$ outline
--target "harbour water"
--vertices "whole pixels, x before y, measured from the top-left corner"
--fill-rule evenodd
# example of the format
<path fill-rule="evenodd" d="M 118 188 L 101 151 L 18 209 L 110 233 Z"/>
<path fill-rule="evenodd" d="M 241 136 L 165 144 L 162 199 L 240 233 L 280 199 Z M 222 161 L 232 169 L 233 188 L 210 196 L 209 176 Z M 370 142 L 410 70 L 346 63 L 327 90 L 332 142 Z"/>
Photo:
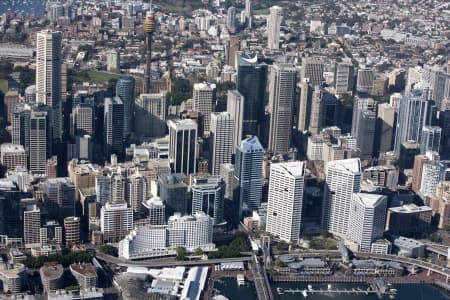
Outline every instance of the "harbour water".
<path fill-rule="evenodd" d="M 44 14 L 45 10 L 45 6 L 46 0 L 2 0 L 0 3 L 0 15 L 7 12 L 11 12 L 22 13 L 26 15 L 40 15 Z"/>
<path fill-rule="evenodd" d="M 279 295 L 276 288 L 287 289 L 298 289 L 303 290 L 308 288 L 308 283 L 277 283 L 272 286 L 273 295 L 276 300 L 297 300 L 301 299 L 320 300 L 379 300 L 377 294 L 361 294 L 357 295 L 339 294 L 328 295 L 324 294 L 308 294 L 306 299 L 301 293 L 292 294 L 286 293 Z M 399 300 L 446 300 L 450 299 L 450 294 L 444 290 L 428 284 L 396 284 L 391 287 L 397 289 L 397 294 L 394 299 Z M 229 300 L 238 300 L 242 299 L 249 300 L 257 300 L 256 290 L 253 283 L 247 283 L 242 287 L 237 286 L 236 278 L 222 278 L 214 283 L 214 288 L 217 294 L 225 295 Z M 333 290 L 338 288 L 350 290 L 355 289 L 365 290 L 370 286 L 367 284 L 342 284 L 332 283 Z M 311 288 L 318 289 L 327 289 L 328 285 L 314 283 Z M 391 299 L 386 294 L 382 300 Z"/>

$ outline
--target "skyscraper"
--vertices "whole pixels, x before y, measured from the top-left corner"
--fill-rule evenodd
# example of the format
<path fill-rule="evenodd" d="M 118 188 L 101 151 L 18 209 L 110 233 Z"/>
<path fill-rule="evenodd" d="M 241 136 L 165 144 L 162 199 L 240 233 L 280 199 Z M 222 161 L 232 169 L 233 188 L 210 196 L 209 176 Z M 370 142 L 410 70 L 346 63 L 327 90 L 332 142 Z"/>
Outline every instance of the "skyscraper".
<path fill-rule="evenodd" d="M 152 138 L 164 136 L 166 132 L 166 95 L 165 91 L 160 93 L 142 94 L 136 99 L 135 106 L 135 135 L 142 137 L 150 137 Z"/>
<path fill-rule="evenodd" d="M 323 77 L 324 67 L 325 63 L 323 59 L 319 57 L 307 57 L 302 60 L 302 64 L 301 75 L 302 80 L 305 79 L 313 86 L 317 85 L 321 86 L 324 81 L 324 75 Z"/>
<path fill-rule="evenodd" d="M 288 162 L 286 163 L 273 163 L 270 167 L 269 194 L 268 198 L 267 219 L 266 231 L 271 234 L 277 236 L 282 240 L 288 242 L 297 242 L 300 234 L 301 220 L 305 179 L 305 162 Z"/>
<path fill-rule="evenodd" d="M 423 126 L 420 141 L 420 154 L 424 154 L 429 151 L 434 151 L 439 153 L 440 151 L 440 147 L 441 141 L 442 131 L 441 127 L 437 126 Z"/>
<path fill-rule="evenodd" d="M 338 95 L 348 94 L 352 94 L 353 89 L 354 73 L 354 67 L 350 60 L 347 62 L 336 62 L 335 67 L 334 80 L 334 84 L 335 94 Z"/>
<path fill-rule="evenodd" d="M 295 96 L 296 78 L 296 70 L 292 65 L 275 63 L 272 67 L 269 85 L 269 103 L 270 125 L 268 150 L 275 154 L 284 154 L 288 153 L 291 144 L 291 140 L 293 105 Z"/>
<path fill-rule="evenodd" d="M 46 175 L 47 151 L 47 112 L 38 112 L 32 111 L 30 117 L 30 125 L 29 127 L 30 131 L 29 158 L 29 169 L 32 174 L 39 175 Z"/>
<path fill-rule="evenodd" d="M 55 218 L 61 216 L 66 217 L 75 215 L 75 187 L 73 183 L 69 177 L 59 177 L 57 178 L 49 178 L 43 183 L 44 203 L 50 214 L 54 216 Z"/>
<path fill-rule="evenodd" d="M 242 136 L 244 138 L 248 135 L 255 135 L 261 137 L 262 135 L 264 119 L 265 101 L 265 95 L 267 80 L 267 65 L 264 63 L 258 63 L 257 56 L 256 54 L 246 54 L 238 56 L 238 62 L 237 89 L 243 96 L 245 100 L 244 102 Z"/>
<path fill-rule="evenodd" d="M 247 28 L 251 28 L 252 27 L 253 11 L 253 4 L 252 0 L 246 0 L 245 3 L 245 12 L 246 22 Z"/>
<path fill-rule="evenodd" d="M 95 183 L 96 201 L 102 205 L 103 205 L 107 202 L 111 202 L 111 177 L 107 176 L 99 176 L 95 177 Z"/>
<path fill-rule="evenodd" d="M 270 9 L 270 13 L 267 22 L 268 47 L 269 49 L 273 49 L 275 50 L 279 49 L 280 37 L 280 29 L 282 17 L 282 8 L 278 6 L 272 6 Z"/>
<path fill-rule="evenodd" d="M 123 139 L 124 115 L 124 106 L 122 101 L 118 96 L 113 98 L 105 98 L 104 113 L 104 129 L 105 149 L 107 155 L 113 154 L 122 155 L 124 151 Z"/>
<path fill-rule="evenodd" d="M 133 210 L 133 212 L 143 212 L 144 208 L 143 203 L 147 200 L 148 196 L 146 190 L 147 192 L 147 183 L 144 176 L 138 173 L 136 173 L 129 177 L 128 190 L 129 195 L 128 197 L 129 201 L 129 205 Z"/>
<path fill-rule="evenodd" d="M 207 176 L 203 177 L 195 177 L 193 181 L 192 188 L 192 214 L 202 211 L 214 219 L 214 226 L 223 222 L 224 204 L 224 198 L 225 184 L 223 180 L 220 176 Z"/>
<path fill-rule="evenodd" d="M 377 117 L 376 140 L 377 145 L 375 150 L 381 153 L 393 150 L 394 133 L 396 117 L 396 113 L 394 108 L 388 103 L 379 103 L 378 106 Z"/>
<path fill-rule="evenodd" d="M 236 148 L 242 140 L 243 124 L 244 105 L 245 101 L 243 95 L 236 90 L 229 90 L 227 96 L 227 112 L 230 113 L 234 120 L 233 129 L 233 153 Z"/>
<path fill-rule="evenodd" d="M 360 160 L 358 158 L 354 159 L 346 159 L 327 162 L 325 189 L 323 199 L 323 216 L 322 224 L 323 228 L 336 235 L 343 237 L 347 234 L 352 195 L 354 193 L 358 193 L 360 190 L 360 186 L 362 173 Z"/>
<path fill-rule="evenodd" d="M 16 105 L 13 112 L 12 117 L 12 143 L 23 146 L 25 150 L 27 158 L 27 167 L 29 167 L 29 159 L 30 137 L 30 129 L 31 107 L 27 104 L 21 103 Z"/>
<path fill-rule="evenodd" d="M 222 164 L 231 162 L 232 155 L 233 151 L 233 130 L 235 125 L 233 116 L 227 112 L 222 112 L 218 113 L 211 113 L 210 139 L 211 147 L 210 146 L 211 157 L 210 161 L 211 167 L 211 174 L 216 175 L 220 175 L 220 168 Z"/>
<path fill-rule="evenodd" d="M 133 130 L 132 118 L 133 114 L 133 104 L 135 100 L 135 81 L 134 77 L 130 76 L 124 76 L 119 79 L 116 84 L 116 96 L 122 100 L 124 107 L 124 137 L 127 137 Z"/>
<path fill-rule="evenodd" d="M 322 88 L 318 85 L 316 85 L 312 93 L 311 98 L 311 106 L 309 120 L 308 124 L 309 124 L 308 130 L 311 134 L 315 134 L 315 135 L 319 134 L 322 128 L 323 120 L 323 102 L 322 104 L 323 93 Z"/>
<path fill-rule="evenodd" d="M 172 173 L 183 173 L 187 175 L 194 173 L 196 173 L 196 164 L 197 142 L 197 125 L 192 119 L 186 119 L 182 120 L 169 120 L 167 124 L 169 128 L 169 160 L 171 164 Z"/>
<path fill-rule="evenodd" d="M 353 109 L 352 132 L 352 136 L 356 138 L 357 146 L 360 150 L 362 159 L 369 159 L 373 158 L 376 123 L 376 104 L 372 99 L 355 97 L 355 103 Z"/>
<path fill-rule="evenodd" d="M 236 9 L 234 6 L 230 6 L 227 11 L 227 26 L 228 30 L 233 31 L 236 29 Z"/>
<path fill-rule="evenodd" d="M 264 150 L 256 136 L 252 136 L 243 140 L 236 150 L 235 173 L 235 192 L 233 198 L 238 204 L 239 217 L 240 219 L 245 211 L 250 212 L 260 207 L 263 179 L 263 162 Z"/>
<path fill-rule="evenodd" d="M 116 243 L 123 239 L 133 228 L 133 213 L 132 209 L 127 207 L 127 204 L 123 202 L 124 203 L 106 203 L 101 209 L 100 226 L 103 237 L 104 242 Z"/>
<path fill-rule="evenodd" d="M 311 111 L 311 106 L 313 87 L 309 84 L 307 79 L 302 78 L 299 85 L 300 91 L 299 107 L 298 126 L 297 125 L 298 131 L 302 132 L 308 130 Z"/>
<path fill-rule="evenodd" d="M 88 135 L 93 136 L 94 130 L 94 108 L 91 106 L 83 103 L 77 105 L 73 110 L 71 117 L 71 126 L 70 130 L 72 136 L 79 136 Z"/>
<path fill-rule="evenodd" d="M 396 134 L 394 150 L 398 158 L 399 157 L 401 144 L 407 141 L 412 141 L 416 143 L 420 142 L 422 128 L 426 125 L 426 120 L 428 105 L 428 101 L 422 95 L 420 92 L 415 91 L 408 95 L 402 95 L 398 109 L 398 115 L 396 127 Z"/>
<path fill-rule="evenodd" d="M 213 111 L 213 107 L 215 102 L 216 90 L 216 85 L 211 83 L 198 83 L 194 84 L 193 91 L 193 110 L 201 112 L 204 117 L 204 133 L 198 133 L 201 134 L 208 134 L 210 127 L 210 120 L 211 112 Z"/>
<path fill-rule="evenodd" d="M 359 69 L 357 75 L 357 85 L 356 87 L 357 91 L 364 92 L 370 94 L 371 94 L 372 90 L 374 86 L 374 73 L 372 69 L 366 68 L 362 68 L 364 69 Z"/>
<path fill-rule="evenodd" d="M 387 205 L 387 197 L 388 196 L 364 193 L 354 193 L 352 195 L 347 236 L 346 238 L 350 243 L 354 243 L 356 247 L 352 250 L 363 252 L 371 252 L 371 243 L 377 239 L 382 238 L 384 234 Z"/>
<path fill-rule="evenodd" d="M 61 32 L 56 32 L 48 30 L 44 30 L 37 33 L 36 40 L 37 49 L 36 54 L 36 99 L 37 103 L 45 104 L 51 107 L 51 116 L 50 116 L 52 132 L 52 140 L 61 140 L 62 134 L 62 110 L 61 106 L 62 84 L 61 69 L 62 59 Z"/>

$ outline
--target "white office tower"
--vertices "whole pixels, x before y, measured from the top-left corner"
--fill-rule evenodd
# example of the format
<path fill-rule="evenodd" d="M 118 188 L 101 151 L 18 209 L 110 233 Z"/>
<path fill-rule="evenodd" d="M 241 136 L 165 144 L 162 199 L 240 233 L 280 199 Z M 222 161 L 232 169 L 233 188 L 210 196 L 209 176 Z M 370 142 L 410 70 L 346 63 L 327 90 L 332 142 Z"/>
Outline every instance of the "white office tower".
<path fill-rule="evenodd" d="M 40 240 L 41 214 L 40 209 L 35 205 L 27 205 L 24 211 L 23 221 L 24 237 L 23 235 L 24 240 L 25 248 L 31 248 L 36 247 L 41 245 Z"/>
<path fill-rule="evenodd" d="M 104 242 L 117 243 L 127 235 L 133 227 L 133 210 L 127 207 L 127 205 L 125 202 L 119 203 L 111 203 L 107 202 L 101 209 L 101 213 L 100 224 L 101 230 L 103 237 Z"/>
<path fill-rule="evenodd" d="M 148 219 L 151 225 L 164 225 L 165 223 L 165 205 L 163 201 L 158 197 L 155 196 L 144 202 L 143 204 L 148 213 Z"/>
<path fill-rule="evenodd" d="M 244 97 L 239 91 L 235 90 L 229 90 L 227 96 L 227 112 L 231 114 L 234 120 L 233 131 L 233 153 L 238 145 L 239 145 L 242 140 L 243 125 L 244 103 Z"/>
<path fill-rule="evenodd" d="M 314 87 L 318 85 L 320 88 L 325 80 L 324 77 L 324 73 L 325 63 L 324 59 L 320 57 L 307 57 L 302 60 L 302 64 L 301 75 L 302 80 L 305 80 Z"/>
<path fill-rule="evenodd" d="M 126 178 L 119 173 L 117 173 L 112 175 L 111 180 L 111 203 L 122 203 L 126 202 L 127 181 Z"/>
<path fill-rule="evenodd" d="M 95 179 L 95 183 L 96 201 L 102 205 L 105 205 L 106 203 L 111 201 L 111 177 L 109 176 L 97 176 Z"/>
<path fill-rule="evenodd" d="M 184 247 L 188 252 L 192 252 L 198 248 L 207 251 L 216 248 L 212 242 L 213 232 L 213 219 L 202 212 L 198 212 L 191 216 L 182 216 L 178 214 L 170 217 L 167 225 L 150 225 L 138 227 L 130 232 L 119 244 L 119 257 L 127 259 L 139 259 L 172 255 L 176 255 L 176 247 Z"/>
<path fill-rule="evenodd" d="M 346 240 L 348 245 L 355 251 L 367 252 L 371 252 L 371 243 L 378 239 L 383 237 L 386 216 L 387 204 L 387 196 L 374 194 L 362 193 L 354 193 L 351 199 L 351 203 L 348 228 Z"/>
<path fill-rule="evenodd" d="M 260 207 L 263 179 L 263 162 L 264 150 L 257 137 L 254 135 L 243 140 L 240 145 L 236 150 L 235 169 L 235 181 L 234 185 L 238 199 L 233 199 L 239 202 L 239 218 L 241 218 L 244 211 L 251 213 Z"/>
<path fill-rule="evenodd" d="M 110 72 L 120 72 L 120 52 L 114 49 L 113 49 L 106 51 L 107 65 L 107 71 Z"/>
<path fill-rule="evenodd" d="M 203 124 L 204 132 L 198 134 L 208 134 L 210 129 L 210 117 L 216 99 L 216 84 L 208 83 L 204 83 L 200 83 L 194 84 L 193 89 L 193 110 L 200 112 L 204 117 Z"/>
<path fill-rule="evenodd" d="M 274 154 L 284 154 L 288 153 L 291 143 L 293 105 L 295 96 L 296 82 L 296 76 L 297 72 L 296 68 L 289 64 L 284 64 L 274 63 L 270 72 L 269 87 L 269 107 L 270 121 L 269 140 L 268 151 Z"/>
<path fill-rule="evenodd" d="M 374 85 L 374 73 L 372 69 L 364 68 L 366 69 L 359 69 L 357 75 L 357 91 L 359 91 L 366 92 L 370 94 L 372 92 Z"/>
<path fill-rule="evenodd" d="M 227 29 L 231 31 L 235 30 L 236 28 L 236 21 L 237 23 L 236 16 L 236 8 L 232 6 L 230 6 L 227 11 Z"/>
<path fill-rule="evenodd" d="M 440 145 L 441 141 L 442 131 L 441 127 L 437 126 L 423 126 L 420 141 L 420 154 L 424 154 L 428 151 L 432 151 L 439 152 L 440 150 Z"/>
<path fill-rule="evenodd" d="M 36 102 L 50 106 L 52 108 L 50 116 L 53 140 L 60 140 L 62 136 L 62 110 L 61 106 L 62 84 L 61 68 L 62 62 L 61 32 L 56 32 L 48 30 L 44 30 L 37 33 L 36 40 Z"/>
<path fill-rule="evenodd" d="M 133 212 L 143 212 L 144 208 L 143 203 L 148 199 L 147 190 L 147 183 L 145 177 L 138 172 L 129 177 L 128 190 L 128 194 L 129 205 L 133 210 Z"/>
<path fill-rule="evenodd" d="M 160 92 L 162 93 L 150 94 L 141 94 L 135 101 L 135 113 L 134 126 L 136 135 L 142 137 L 149 137 L 151 138 L 164 136 L 166 133 L 166 92 Z"/>
<path fill-rule="evenodd" d="M 187 175 L 196 173 L 197 136 L 197 123 L 191 119 L 185 119 L 183 120 L 169 120 L 167 124 L 169 128 L 169 160 L 171 165 L 172 173 L 183 173 Z"/>
<path fill-rule="evenodd" d="M 409 68 L 408 71 L 407 80 L 405 88 L 405 93 L 410 93 L 416 83 L 421 82 L 423 78 L 423 68 L 420 66 L 416 66 L 412 68 Z"/>
<path fill-rule="evenodd" d="M 268 17 L 267 24 L 268 47 L 269 49 L 273 49 L 275 50 L 279 49 L 280 37 L 280 30 L 282 18 L 282 8 L 278 6 L 272 6 L 270 9 L 270 13 Z"/>
<path fill-rule="evenodd" d="M 299 162 L 275 163 L 271 164 L 270 169 L 269 192 L 268 196 L 267 219 L 266 231 L 272 235 L 277 236 L 282 240 L 288 242 L 297 242 L 299 238 L 300 233 L 302 209 L 304 191 L 305 177 L 305 162 Z"/>
<path fill-rule="evenodd" d="M 88 135 L 93 136 L 94 128 L 94 110 L 92 106 L 84 104 L 78 104 L 73 110 L 71 117 L 71 126 L 70 131 L 72 136 L 79 136 Z"/>
<path fill-rule="evenodd" d="M 202 211 L 208 215 L 213 218 L 215 226 L 223 222 L 224 202 L 224 198 L 225 184 L 223 180 L 220 176 L 207 176 L 205 177 L 195 177 L 192 184 L 191 188 L 192 192 L 192 214 Z"/>
<path fill-rule="evenodd" d="M 424 162 L 422 169 L 421 183 L 420 188 L 420 194 L 426 197 L 430 197 L 434 196 L 436 192 L 436 188 L 438 184 L 441 180 L 445 180 L 444 175 L 445 177 L 445 166 L 440 161 L 440 157 L 438 152 L 428 151 L 425 155 L 428 160 Z"/>
<path fill-rule="evenodd" d="M 30 172 L 34 175 L 46 175 L 47 157 L 47 112 L 36 112 L 32 111 L 30 118 L 30 133 L 29 140 L 30 138 L 29 153 L 29 168 Z"/>
<path fill-rule="evenodd" d="M 361 164 L 359 158 L 354 158 L 352 159 L 348 159 L 331 161 L 327 163 L 325 188 L 323 202 L 323 207 L 322 224 L 323 228 L 336 235 L 341 237 L 345 237 L 348 227 L 349 216 L 351 204 L 352 194 L 360 192 L 361 175 L 362 177 Z"/>
<path fill-rule="evenodd" d="M 418 143 L 420 143 L 420 140 L 422 129 L 426 124 L 428 105 L 427 99 L 419 91 L 414 91 L 410 94 L 401 96 L 398 108 L 398 114 L 396 128 L 396 134 L 394 150 L 397 157 L 399 157 L 401 144 L 407 141 Z"/>
<path fill-rule="evenodd" d="M 76 136 L 76 157 L 79 159 L 83 159 L 91 161 L 93 157 L 93 146 L 92 139 L 90 135 L 85 135 L 81 136 Z"/>
<path fill-rule="evenodd" d="M 221 165 L 225 163 L 230 163 L 232 158 L 233 150 L 233 140 L 234 118 L 230 113 L 226 112 L 222 112 L 218 113 L 211 113 L 210 140 L 211 145 L 210 149 L 211 157 L 210 161 L 211 165 L 211 174 L 215 175 L 219 175 Z"/>
<path fill-rule="evenodd" d="M 234 178 L 235 170 L 234 165 L 230 163 L 221 164 L 220 175 L 224 180 L 225 186 L 225 191 L 224 196 L 226 199 L 233 200 L 234 182 Z"/>
<path fill-rule="evenodd" d="M 347 62 L 338 62 L 335 64 L 334 83 L 335 94 L 338 95 L 348 94 L 352 94 L 353 87 L 354 67 L 350 60 Z"/>
<path fill-rule="evenodd" d="M 252 0 L 246 0 L 245 3 L 245 16 L 246 20 L 247 28 L 251 28 L 252 27 L 253 9 L 253 4 Z"/>

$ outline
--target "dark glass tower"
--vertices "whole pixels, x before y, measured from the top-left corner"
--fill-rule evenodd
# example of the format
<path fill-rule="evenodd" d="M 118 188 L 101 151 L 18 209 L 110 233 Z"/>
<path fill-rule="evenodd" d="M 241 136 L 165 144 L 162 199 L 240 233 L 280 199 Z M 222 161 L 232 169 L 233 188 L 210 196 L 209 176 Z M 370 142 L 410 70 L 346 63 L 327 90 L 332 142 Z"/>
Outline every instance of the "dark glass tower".
<path fill-rule="evenodd" d="M 267 65 L 264 63 L 258 63 L 256 54 L 246 54 L 238 57 L 238 66 L 237 89 L 244 97 L 243 129 L 242 136 L 244 138 L 248 135 L 255 135 L 259 137 L 265 136 L 262 131 L 264 127 L 264 119 L 267 73 Z"/>
<path fill-rule="evenodd" d="M 116 87 L 116 96 L 120 97 L 123 103 L 124 107 L 124 137 L 128 136 L 132 131 L 132 119 L 133 105 L 135 97 L 135 81 L 134 77 L 130 76 L 125 76 L 120 78 L 117 82 Z"/>

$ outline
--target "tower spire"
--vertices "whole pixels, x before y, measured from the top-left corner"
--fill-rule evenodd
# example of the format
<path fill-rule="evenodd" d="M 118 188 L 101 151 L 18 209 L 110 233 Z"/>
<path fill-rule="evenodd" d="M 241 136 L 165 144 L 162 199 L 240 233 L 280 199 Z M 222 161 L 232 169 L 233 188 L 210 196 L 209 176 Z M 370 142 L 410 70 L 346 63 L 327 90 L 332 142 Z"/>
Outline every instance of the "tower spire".
<path fill-rule="evenodd" d="M 150 93 L 151 79 L 151 58 L 152 48 L 151 50 L 153 33 L 156 31 L 156 23 L 153 16 L 153 6 L 151 0 L 150 9 L 146 14 L 145 18 L 143 22 L 143 28 L 146 35 L 146 67 L 144 77 L 144 93 Z"/>

